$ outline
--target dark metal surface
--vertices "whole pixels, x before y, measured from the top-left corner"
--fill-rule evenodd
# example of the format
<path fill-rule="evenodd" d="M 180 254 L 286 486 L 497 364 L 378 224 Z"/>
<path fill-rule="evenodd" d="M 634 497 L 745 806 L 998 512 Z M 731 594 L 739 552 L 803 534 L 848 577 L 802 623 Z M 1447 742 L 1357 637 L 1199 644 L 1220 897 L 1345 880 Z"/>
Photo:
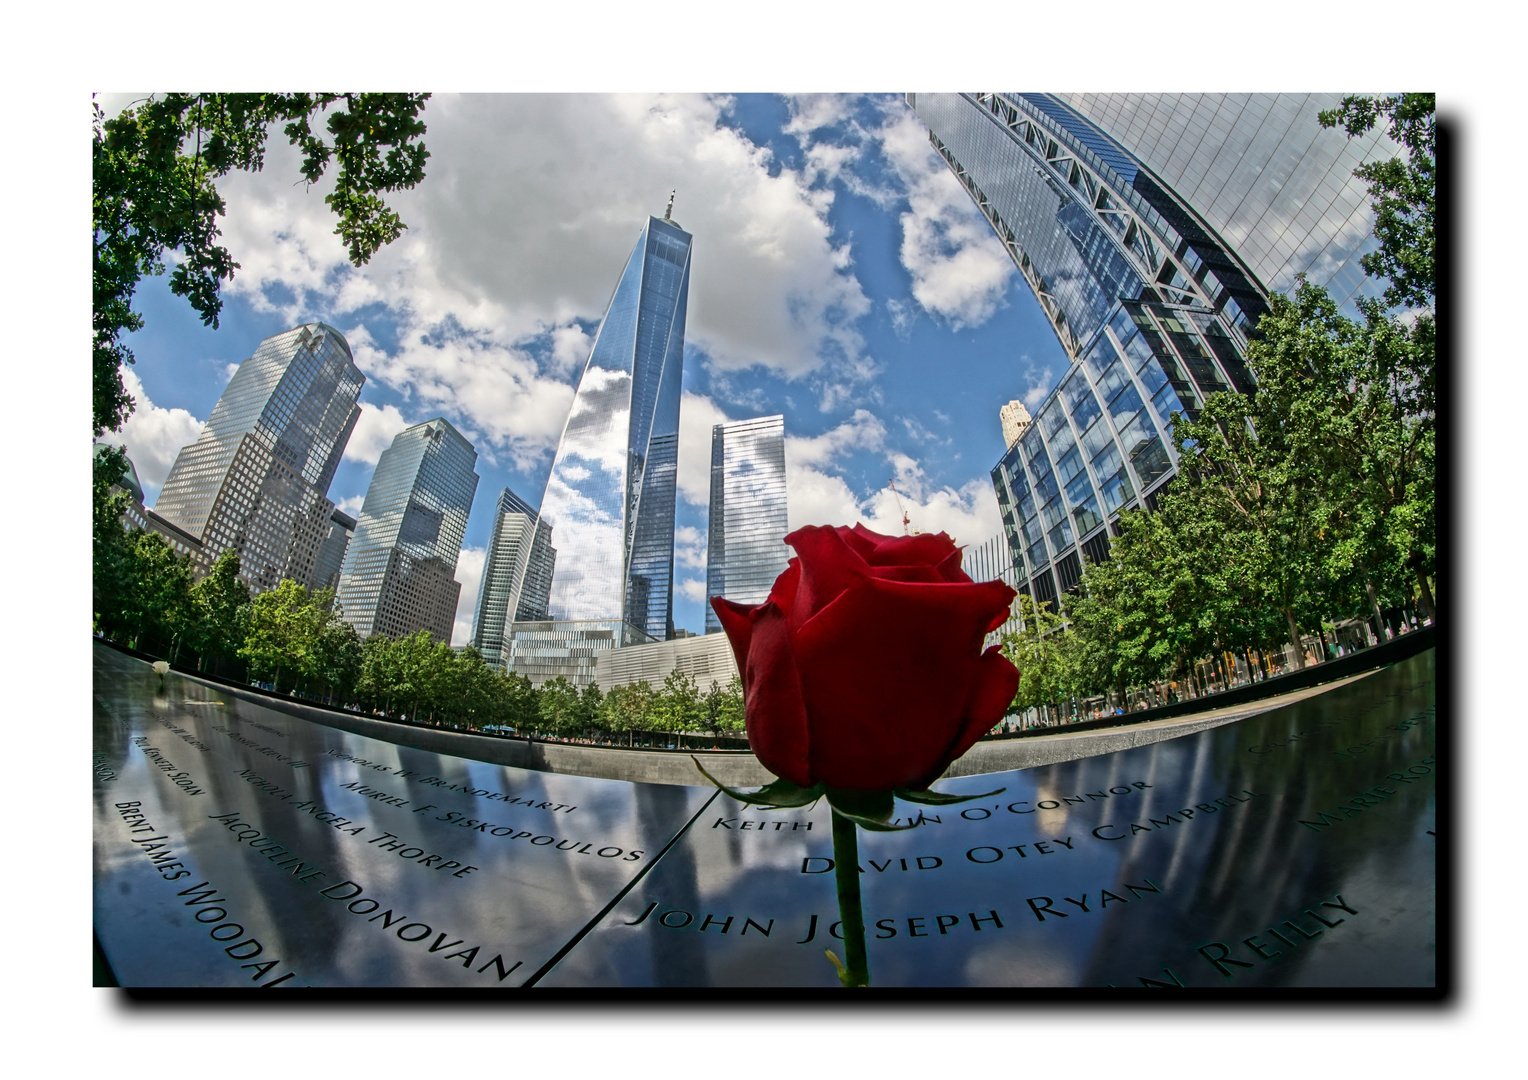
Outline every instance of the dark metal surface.
<path fill-rule="evenodd" d="M 836 986 L 825 947 L 841 956 L 828 809 L 762 811 L 709 790 L 549 775 L 403 748 L 299 720 L 171 675 L 161 682 L 142 662 L 96 647 L 95 911 L 97 935 L 119 981 L 125 986 L 568 987 Z M 1435 657 L 1431 651 L 1337 690 L 1236 724 L 1138 749 L 1043 768 L 940 782 L 942 791 L 1004 793 L 937 811 L 906 833 L 861 833 L 859 850 L 872 986 L 1139 987 L 1144 980 L 1195 987 L 1429 987 L 1435 982 Z"/>

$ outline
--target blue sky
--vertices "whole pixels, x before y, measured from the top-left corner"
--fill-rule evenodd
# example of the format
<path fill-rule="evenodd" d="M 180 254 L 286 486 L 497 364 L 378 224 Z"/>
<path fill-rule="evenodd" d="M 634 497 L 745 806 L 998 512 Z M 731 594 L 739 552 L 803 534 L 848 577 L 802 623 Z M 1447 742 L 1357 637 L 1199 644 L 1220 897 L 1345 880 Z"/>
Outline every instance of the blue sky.
<path fill-rule="evenodd" d="M 418 188 L 392 199 L 410 230 L 360 271 L 349 266 L 318 187 L 295 185 L 295 156 L 275 136 L 262 174 L 225 179 L 224 239 L 241 268 L 225 290 L 221 328 L 208 330 L 157 278 L 138 292 L 146 326 L 129 341 L 138 359 L 128 379 L 140 408 L 121 433 L 152 501 L 179 448 L 195 437 L 237 364 L 269 335 L 317 318 L 345 332 L 364 374 L 363 414 L 329 494 L 343 509 L 357 513 L 380 451 L 404 426 L 444 415 L 475 444 L 481 478 L 456 576 L 463 586 L 454 641 L 467 640 L 496 495 L 505 486 L 538 505 L 576 380 L 617 277 L 647 213 L 662 214 L 670 190 L 678 189 L 673 218 L 695 235 L 685 366 L 676 575 L 676 625 L 701 631 L 710 428 L 715 421 L 785 414 L 792 525 L 865 523 L 886 532 L 902 531 L 892 478 L 913 527 L 980 544 L 1000 529 L 988 471 L 1003 449 L 997 409 L 1011 398 L 1038 401 L 1065 368 L 1065 357 L 1031 294 L 964 192 L 929 147 L 925 131 L 899 95 L 442 95 L 427 107 L 428 176 Z"/>

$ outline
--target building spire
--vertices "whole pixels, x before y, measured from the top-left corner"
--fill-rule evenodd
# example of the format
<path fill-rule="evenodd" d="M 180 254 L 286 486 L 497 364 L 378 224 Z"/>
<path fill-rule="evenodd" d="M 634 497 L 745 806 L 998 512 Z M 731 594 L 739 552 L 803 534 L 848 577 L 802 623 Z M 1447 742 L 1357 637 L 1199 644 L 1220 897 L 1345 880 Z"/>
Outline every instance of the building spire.
<path fill-rule="evenodd" d="M 665 221 L 671 221 L 671 214 L 677 190 L 672 190 L 664 216 Z"/>

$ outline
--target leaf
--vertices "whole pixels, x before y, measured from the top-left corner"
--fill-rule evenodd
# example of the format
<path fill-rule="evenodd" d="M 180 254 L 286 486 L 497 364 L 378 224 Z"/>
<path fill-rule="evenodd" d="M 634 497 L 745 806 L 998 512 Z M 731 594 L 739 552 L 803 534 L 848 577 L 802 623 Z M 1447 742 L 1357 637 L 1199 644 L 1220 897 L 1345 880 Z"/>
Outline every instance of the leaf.
<path fill-rule="evenodd" d="M 1004 792 L 1007 788 L 1000 788 L 990 792 L 968 795 L 959 795 L 928 790 L 917 791 L 898 789 L 893 792 L 896 797 L 908 802 L 934 806 L 947 806 L 995 796 Z"/>
<path fill-rule="evenodd" d="M 814 802 L 823 795 L 822 787 L 804 788 L 783 779 L 777 779 L 764 787 L 751 791 L 731 788 L 715 778 L 692 756 L 697 768 L 711 783 L 731 797 L 743 803 L 762 806 L 768 808 L 786 808 L 804 806 Z"/>
<path fill-rule="evenodd" d="M 848 789 L 827 789 L 826 794 L 834 813 L 870 831 L 899 831 L 915 827 L 917 822 L 901 825 L 892 824 L 894 809 L 894 799 L 891 791 L 860 791 Z"/>

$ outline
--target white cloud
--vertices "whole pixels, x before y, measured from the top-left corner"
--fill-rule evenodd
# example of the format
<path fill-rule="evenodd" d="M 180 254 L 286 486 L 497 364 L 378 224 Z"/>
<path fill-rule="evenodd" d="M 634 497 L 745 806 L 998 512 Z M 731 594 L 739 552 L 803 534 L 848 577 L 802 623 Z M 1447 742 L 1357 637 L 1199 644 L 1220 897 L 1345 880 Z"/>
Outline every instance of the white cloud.
<path fill-rule="evenodd" d="M 335 504 L 337 509 L 353 518 L 358 518 L 364 503 L 364 496 L 359 494 L 342 499 Z"/>
<path fill-rule="evenodd" d="M 101 441 L 125 447 L 143 487 L 146 503 L 152 505 L 180 450 L 198 437 L 204 425 L 186 410 L 177 408 L 165 409 L 153 404 L 134 370 L 126 365 L 119 368 L 126 391 L 136 402 L 135 409 L 118 432 L 106 432 Z"/>
<path fill-rule="evenodd" d="M 241 268 L 228 289 L 291 319 L 320 317 L 332 321 L 369 303 L 384 303 L 400 322 L 398 348 L 385 357 L 375 347 L 359 362 L 375 378 L 505 451 L 522 467 L 553 445 L 569 403 L 568 375 L 587 356 L 588 334 L 573 320 L 598 321 L 646 215 L 661 213 L 671 189 L 679 189 L 673 217 L 695 236 L 686 336 L 719 372 L 760 367 L 792 379 L 860 359 L 864 342 L 855 324 L 869 309 L 846 245 L 832 242 L 826 216 L 833 192 L 812 187 L 809 175 L 773 163 L 771 154 L 724 125 L 727 98 L 667 95 L 440 95 L 426 107 L 431 174 L 416 190 L 388 197 L 410 228 L 359 272 L 349 266 L 322 197 L 329 185 L 294 187 L 295 153 L 273 138 L 264 172 L 226 178 L 224 237 Z"/>
<path fill-rule="evenodd" d="M 1051 367 L 1047 365 L 1037 372 L 1027 356 L 1023 357 L 1026 387 L 1020 398 L 1031 414 L 1035 411 L 1054 387 L 1056 381 Z"/>
<path fill-rule="evenodd" d="M 373 465 L 379 460 L 380 454 L 390 446 L 395 436 L 412 425 L 402 415 L 396 406 L 388 405 L 380 407 L 362 401 L 360 414 L 344 451 L 344 460 Z"/>
<path fill-rule="evenodd" d="M 909 209 L 900 217 L 904 237 L 900 250 L 901 262 L 913 278 L 912 295 L 926 311 L 948 320 L 955 327 L 981 325 L 1002 306 L 1015 266 L 962 187 L 930 147 L 925 126 L 907 109 L 892 110 L 878 133 L 884 154 L 906 189 Z"/>
<path fill-rule="evenodd" d="M 702 578 L 687 578 L 678 582 L 677 587 L 680 595 L 693 602 L 704 603 L 707 599 L 707 591 L 706 581 Z"/>
<path fill-rule="evenodd" d="M 731 419 L 708 397 L 687 392 L 681 398 L 677 484 L 680 497 L 695 506 L 709 506 L 712 431 L 713 425 L 727 422 Z"/>
<path fill-rule="evenodd" d="M 461 587 L 450 644 L 461 645 L 470 642 L 476 610 L 476 605 L 487 548 L 463 547 L 460 553 L 454 577 Z"/>
<path fill-rule="evenodd" d="M 677 566 L 705 571 L 707 564 L 707 537 L 700 529 L 690 526 L 678 526 L 675 530 L 675 557 Z"/>
<path fill-rule="evenodd" d="M 1002 529 L 995 496 L 986 478 L 973 479 L 959 488 L 929 486 L 920 462 L 904 453 L 887 447 L 885 423 L 866 410 L 860 410 L 848 421 L 817 437 L 786 437 L 786 461 L 789 527 L 794 530 L 805 525 L 851 525 L 860 521 L 872 530 L 895 536 L 910 532 L 946 532 L 963 544 L 981 543 Z M 834 474 L 835 460 L 846 453 L 869 451 L 882 454 L 895 475 L 896 491 L 884 486 L 861 498 L 842 477 Z"/>

